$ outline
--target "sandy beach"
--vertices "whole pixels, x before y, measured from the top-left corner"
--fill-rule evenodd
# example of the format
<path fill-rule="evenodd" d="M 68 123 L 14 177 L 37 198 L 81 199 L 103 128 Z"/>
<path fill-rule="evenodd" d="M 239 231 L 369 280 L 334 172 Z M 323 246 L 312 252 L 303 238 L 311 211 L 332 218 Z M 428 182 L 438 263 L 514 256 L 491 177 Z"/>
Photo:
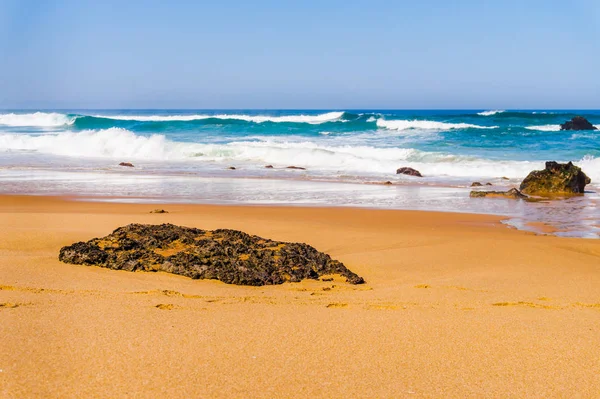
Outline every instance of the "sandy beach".
<path fill-rule="evenodd" d="M 29 196 L 1 196 L 0 207 L 0 398 L 158 398 L 277 398 L 300 397 L 357 398 L 501 397 L 600 398 L 600 240 L 572 239 L 538 235 L 511 229 L 500 223 L 500 217 L 464 214 L 335 208 L 130 204 L 74 201 L 68 198 Z M 62 246 L 108 234 L 117 227 L 132 223 L 169 223 L 205 229 L 230 228 L 278 240 L 305 242 L 339 260 L 368 282 L 354 287 L 340 279 L 257 287 L 232 286 L 215 281 L 201 281 L 164 273 L 135 273 L 59 263 L 57 256 Z M 168 214 L 149 214 L 154 208 L 164 208 Z"/>

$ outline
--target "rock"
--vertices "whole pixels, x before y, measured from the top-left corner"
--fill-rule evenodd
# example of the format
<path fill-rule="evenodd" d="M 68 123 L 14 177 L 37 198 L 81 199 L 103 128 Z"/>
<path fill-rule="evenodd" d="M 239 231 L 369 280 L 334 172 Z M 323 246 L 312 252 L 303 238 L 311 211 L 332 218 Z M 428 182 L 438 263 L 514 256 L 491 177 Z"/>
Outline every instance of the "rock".
<path fill-rule="evenodd" d="M 504 176 L 500 178 L 503 180 L 510 180 L 510 178 Z"/>
<path fill-rule="evenodd" d="M 488 182 L 484 185 L 488 186 L 492 186 L 492 183 Z"/>
<path fill-rule="evenodd" d="M 271 165 L 266 165 L 265 168 L 269 169 L 273 169 L 273 166 Z"/>
<path fill-rule="evenodd" d="M 169 212 L 163 209 L 156 209 L 152 211 L 149 212 L 151 213 L 162 214 L 167 213 Z"/>
<path fill-rule="evenodd" d="M 362 284 L 365 280 L 349 270 L 340 262 L 306 244 L 281 242 L 250 235 L 240 231 L 223 229 L 208 231 L 169 224 L 155 225 L 131 224 L 118 228 L 106 237 L 95 238 L 87 242 L 79 242 L 61 249 L 59 255 L 59 260 L 66 263 L 99 266 L 117 270 L 138 271 L 163 271 L 181 275 L 196 279 L 215 279 L 231 284 L 258 286 L 300 281 L 304 279 L 317 279 L 322 276 L 335 274 L 344 276 L 350 284 Z"/>
<path fill-rule="evenodd" d="M 580 116 L 576 116 L 570 120 L 560 125 L 560 130 L 597 130 L 597 128 L 593 125 L 586 119 Z"/>
<path fill-rule="evenodd" d="M 412 168 L 408 167 L 402 167 L 398 169 L 397 168 L 396 174 L 403 174 L 418 177 L 422 177 L 421 173 L 418 171 Z"/>
<path fill-rule="evenodd" d="M 527 199 L 528 197 L 515 188 L 514 188 L 505 192 L 501 191 L 470 191 L 470 198 L 498 198 L 521 199 Z"/>
<path fill-rule="evenodd" d="M 537 195 L 541 196 L 559 194 L 577 194 L 584 193 L 585 184 L 591 184 L 591 180 L 579 167 L 575 166 L 570 162 L 566 164 L 562 164 L 552 161 L 546 162 L 544 170 L 532 171 L 523 181 L 520 186 L 520 190 L 524 193 L 531 195 Z"/>
<path fill-rule="evenodd" d="M 236 170 L 236 168 L 232 166 L 231 166 L 226 169 L 232 170 Z"/>
<path fill-rule="evenodd" d="M 390 181 L 387 181 L 382 184 L 386 185 L 392 185 L 394 184 Z"/>
<path fill-rule="evenodd" d="M 306 168 L 302 167 L 292 166 L 288 166 L 287 169 L 303 170 L 306 170 Z"/>
<path fill-rule="evenodd" d="M 471 185 L 471 187 L 476 187 L 483 186 L 483 184 L 479 182 L 473 182 Z"/>
<path fill-rule="evenodd" d="M 127 162 L 123 162 L 119 163 L 119 166 L 128 167 L 133 167 L 135 166 L 131 163 Z"/>

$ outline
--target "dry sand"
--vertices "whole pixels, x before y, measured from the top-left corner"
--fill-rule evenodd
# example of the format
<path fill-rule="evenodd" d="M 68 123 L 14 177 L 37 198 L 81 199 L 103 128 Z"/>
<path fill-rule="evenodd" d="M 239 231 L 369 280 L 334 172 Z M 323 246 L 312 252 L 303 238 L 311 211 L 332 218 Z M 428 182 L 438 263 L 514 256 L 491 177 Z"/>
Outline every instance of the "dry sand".
<path fill-rule="evenodd" d="M 600 240 L 566 239 L 520 232 L 501 225 L 498 217 L 443 213 L 342 209 L 86 203 L 57 198 L 3 196 L 0 201 L 0 396 L 8 398 L 124 398 L 223 398 L 352 397 L 371 398 L 482 397 L 583 398 L 600 397 Z M 278 240 L 306 242 L 338 259 L 367 280 L 367 285 L 353 286 L 341 281 L 309 281 L 266 287 L 242 287 L 160 273 L 135 273 L 59 263 L 57 256 L 61 246 L 109 233 L 115 228 L 132 222 L 155 223 L 167 222 L 206 229 L 233 228 Z M 169 214 L 149 214 L 156 207 L 168 209 Z"/>

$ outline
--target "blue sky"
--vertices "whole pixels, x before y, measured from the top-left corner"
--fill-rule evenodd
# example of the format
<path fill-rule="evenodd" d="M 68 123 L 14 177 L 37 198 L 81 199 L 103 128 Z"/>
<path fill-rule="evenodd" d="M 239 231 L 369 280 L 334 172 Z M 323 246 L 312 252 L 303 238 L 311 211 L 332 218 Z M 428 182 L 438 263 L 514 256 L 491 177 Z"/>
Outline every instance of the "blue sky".
<path fill-rule="evenodd" d="M 168 1 L 0 0 L 0 108 L 302 108 L 321 109 L 376 108 L 600 108 L 600 2 L 595 0 L 549 1 L 502 0 L 344 1 L 249 1 L 233 0 L 211 1 Z"/>

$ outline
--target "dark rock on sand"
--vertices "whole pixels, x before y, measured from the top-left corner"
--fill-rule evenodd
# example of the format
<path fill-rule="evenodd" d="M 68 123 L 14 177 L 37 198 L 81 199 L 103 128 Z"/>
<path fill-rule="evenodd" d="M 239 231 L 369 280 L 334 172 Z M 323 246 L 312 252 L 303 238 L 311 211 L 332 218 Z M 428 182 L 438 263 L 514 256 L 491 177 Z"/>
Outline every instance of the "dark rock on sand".
<path fill-rule="evenodd" d="M 394 184 L 390 181 L 387 181 L 382 184 L 386 185 L 392 185 Z"/>
<path fill-rule="evenodd" d="M 473 182 L 471 185 L 471 187 L 476 187 L 483 186 L 483 184 L 479 182 Z"/>
<path fill-rule="evenodd" d="M 364 284 L 364 279 L 349 270 L 340 262 L 306 244 L 279 242 L 247 234 L 240 231 L 223 229 L 209 231 L 166 224 L 156 225 L 131 224 L 119 228 L 106 237 L 98 238 L 64 247 L 60 251 L 59 260 L 66 263 L 99 266 L 118 270 L 137 271 L 163 271 L 181 275 L 196 279 L 215 279 L 232 284 L 260 286 L 300 281 L 304 279 L 316 279 L 324 275 L 337 274 L 345 277 L 350 284 Z"/>
<path fill-rule="evenodd" d="M 515 188 L 514 188 L 505 192 L 501 191 L 470 191 L 470 198 L 498 198 L 521 199 L 527 199 L 528 197 Z"/>
<path fill-rule="evenodd" d="M 484 185 L 488 186 L 492 186 L 493 184 L 489 182 L 488 182 Z"/>
<path fill-rule="evenodd" d="M 397 169 L 396 173 L 399 174 L 403 174 L 418 177 L 422 177 L 421 173 L 418 171 L 412 168 L 408 167 L 400 167 L 402 168 Z"/>
<path fill-rule="evenodd" d="M 577 116 L 559 126 L 561 130 L 597 130 L 597 128 L 593 125 L 586 119 L 580 116 Z"/>
<path fill-rule="evenodd" d="M 269 169 L 273 169 L 273 166 L 271 165 L 266 165 L 265 168 Z"/>
<path fill-rule="evenodd" d="M 231 166 L 226 169 L 232 170 L 236 170 L 236 168 L 232 166 Z"/>
<path fill-rule="evenodd" d="M 524 193 L 531 195 L 538 195 L 540 196 L 560 194 L 577 194 L 584 193 L 584 189 L 586 185 L 591 183 L 591 180 L 579 167 L 575 166 L 570 162 L 566 164 L 562 164 L 552 161 L 546 162 L 544 170 L 532 171 L 523 181 L 520 186 L 520 190 Z"/>
<path fill-rule="evenodd" d="M 135 166 L 131 163 L 127 162 L 123 162 L 119 163 L 119 166 L 128 167 L 133 167 Z"/>
<path fill-rule="evenodd" d="M 287 169 L 303 170 L 306 170 L 306 168 L 302 167 L 292 166 L 288 166 Z"/>
<path fill-rule="evenodd" d="M 163 209 L 156 209 L 152 211 L 150 211 L 150 213 L 154 213 L 161 214 L 167 213 L 169 212 Z"/>

